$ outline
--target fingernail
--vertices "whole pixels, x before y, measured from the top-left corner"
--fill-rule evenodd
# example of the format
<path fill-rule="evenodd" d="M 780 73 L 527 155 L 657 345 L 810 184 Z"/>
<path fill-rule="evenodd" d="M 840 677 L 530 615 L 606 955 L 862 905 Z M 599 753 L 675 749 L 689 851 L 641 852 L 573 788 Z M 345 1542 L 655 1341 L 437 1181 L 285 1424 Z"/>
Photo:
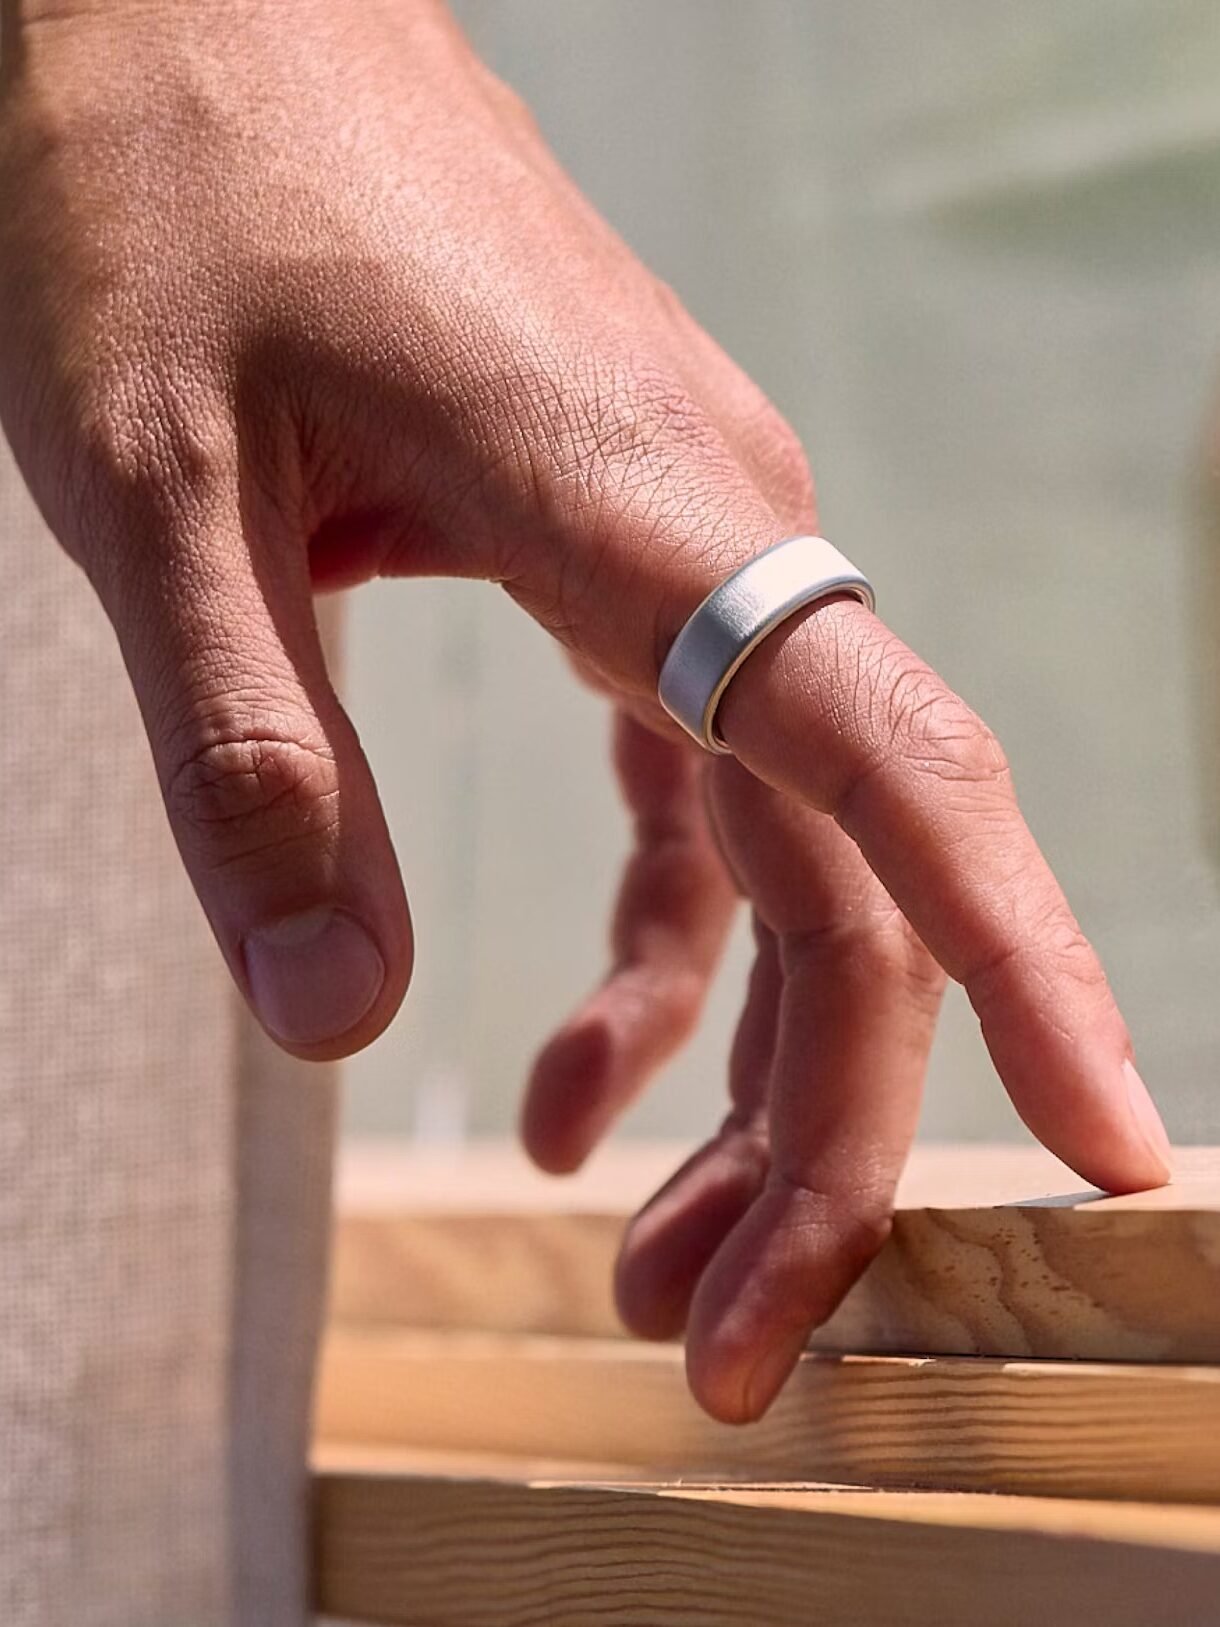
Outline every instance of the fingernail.
<path fill-rule="evenodd" d="M 265 1027 L 277 1038 L 291 1045 L 307 1046 L 335 1039 L 350 1031 L 372 1007 L 385 979 L 385 965 L 379 949 L 364 926 L 349 912 L 322 906 L 280 920 L 249 933 L 244 942 L 246 970 L 254 1005 Z"/>
<path fill-rule="evenodd" d="M 1129 1101 L 1133 1115 L 1143 1137 L 1156 1157 L 1163 1163 L 1167 1177 L 1172 1173 L 1172 1147 L 1160 1116 L 1146 1087 L 1133 1063 L 1128 1059 L 1123 1066 Z"/>

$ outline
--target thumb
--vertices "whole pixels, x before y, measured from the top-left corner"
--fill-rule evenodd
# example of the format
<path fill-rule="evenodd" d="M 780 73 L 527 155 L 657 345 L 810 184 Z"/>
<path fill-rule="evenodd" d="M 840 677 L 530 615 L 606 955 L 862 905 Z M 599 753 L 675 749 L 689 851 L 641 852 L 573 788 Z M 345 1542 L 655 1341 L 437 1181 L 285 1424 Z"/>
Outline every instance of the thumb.
<path fill-rule="evenodd" d="M 319 1061 L 349 1054 L 371 1041 L 389 1023 L 405 992 L 412 966 L 412 936 L 405 895 L 375 786 L 356 733 L 331 687 L 317 631 L 304 549 L 246 541 L 235 491 L 216 498 L 179 500 L 170 515 L 144 516 L 93 577 L 115 627 L 143 716 L 173 834 L 227 963 L 264 1028 L 283 1048 Z"/>

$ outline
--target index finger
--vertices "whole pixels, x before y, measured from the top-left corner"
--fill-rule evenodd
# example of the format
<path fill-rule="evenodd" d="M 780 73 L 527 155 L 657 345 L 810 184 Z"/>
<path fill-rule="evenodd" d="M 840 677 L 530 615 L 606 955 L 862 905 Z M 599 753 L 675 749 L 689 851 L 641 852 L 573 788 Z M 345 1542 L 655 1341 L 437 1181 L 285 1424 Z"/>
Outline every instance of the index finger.
<path fill-rule="evenodd" d="M 941 679 L 862 605 L 842 600 L 822 603 L 778 628 L 736 675 L 721 703 L 717 724 L 736 757 L 761 779 L 833 815 L 859 846 L 871 867 L 943 968 L 966 988 L 996 1067 L 1022 1119 L 1039 1139 L 1088 1181 L 1114 1192 L 1161 1185 L 1170 1177 L 1169 1142 L 1134 1062 L 1131 1040 L 1098 960 L 1019 811 L 1006 758 L 990 730 Z"/>

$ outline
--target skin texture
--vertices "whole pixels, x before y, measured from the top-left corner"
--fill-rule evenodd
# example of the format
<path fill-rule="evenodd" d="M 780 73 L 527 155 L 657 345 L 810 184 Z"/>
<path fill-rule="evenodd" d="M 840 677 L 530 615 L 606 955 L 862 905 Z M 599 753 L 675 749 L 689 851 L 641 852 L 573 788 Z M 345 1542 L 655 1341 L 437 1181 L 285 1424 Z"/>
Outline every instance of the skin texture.
<path fill-rule="evenodd" d="M 540 1054 L 524 1102 L 525 1144 L 546 1169 L 572 1170 L 695 1024 L 740 894 L 753 911 L 758 953 L 729 1067 L 729 1117 L 628 1231 L 616 1283 L 625 1320 L 643 1335 L 685 1335 L 693 1392 L 716 1417 L 745 1421 L 766 1409 L 814 1323 L 827 1315 L 885 1237 L 946 975 L 966 984 L 1002 1081 L 1029 1127 L 1087 1180 L 1125 1190 L 1165 1180 L 1168 1150 L 1103 973 L 1021 819 L 1000 747 L 967 706 L 860 604 L 835 600 L 792 619 L 754 654 L 726 694 L 719 723 L 736 759 L 705 759 L 671 727 L 654 701 L 658 666 L 683 620 L 727 571 L 781 536 L 817 526 L 805 455 L 779 415 L 573 190 L 517 99 L 479 64 L 443 10 L 425 0 L 253 0 L 40 7 L 8 0 L 0 120 L 0 416 L 37 502 L 111 616 L 143 715 L 175 837 L 234 978 L 274 1037 L 303 1058 L 344 1056 L 374 1039 L 397 1010 L 413 965 L 408 909 L 368 763 L 327 678 L 314 623 L 313 591 L 379 576 L 445 574 L 499 582 L 616 705 L 615 759 L 637 834 L 614 921 L 611 972 Z"/>

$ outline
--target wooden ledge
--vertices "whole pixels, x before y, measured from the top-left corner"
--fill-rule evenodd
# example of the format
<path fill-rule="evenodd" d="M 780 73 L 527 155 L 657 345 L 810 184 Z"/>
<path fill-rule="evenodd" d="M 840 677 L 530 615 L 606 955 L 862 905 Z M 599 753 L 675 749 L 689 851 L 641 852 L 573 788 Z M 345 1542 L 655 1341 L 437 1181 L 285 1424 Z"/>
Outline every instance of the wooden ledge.
<path fill-rule="evenodd" d="M 345 1466 L 334 1451 L 315 1481 L 315 1606 L 323 1614 L 392 1627 L 427 1622 L 432 1627 L 521 1627 L 541 1621 L 560 1627 L 696 1627 L 807 1627 L 812 1621 L 854 1627 L 1023 1627 L 1210 1627 L 1220 1593 L 1220 1512 L 997 1497 L 744 1486 L 725 1489 L 542 1483 L 523 1477 L 466 1478 L 460 1460 L 446 1474 L 418 1473 L 411 1462 Z"/>
<path fill-rule="evenodd" d="M 366 1445 L 629 1466 L 636 1477 L 808 1481 L 1169 1502 L 1220 1502 L 1220 1368 L 1004 1361 L 974 1358 L 805 1357 L 763 1422 L 742 1428 L 719 1425 L 702 1413 L 687 1393 L 681 1349 L 612 1341 L 523 1336 L 336 1329 L 328 1337 L 319 1374 L 316 1436 Z"/>
<path fill-rule="evenodd" d="M 812 1342 L 816 1349 L 1149 1362 L 1220 1362 L 1220 1150 L 1181 1149 L 1175 1184 L 1157 1191 L 1116 1198 L 1081 1189 L 1078 1179 L 1039 1147 L 917 1147 L 902 1184 L 893 1235 L 876 1262 Z M 500 1143 L 446 1154 L 383 1145 L 350 1149 L 340 1167 L 331 1317 L 335 1323 L 611 1337 L 621 1332 L 610 1300 L 610 1271 L 624 1221 L 683 1157 L 680 1147 L 620 1143 L 607 1148 L 577 1178 L 551 1179 L 532 1170 L 518 1150 Z"/>

